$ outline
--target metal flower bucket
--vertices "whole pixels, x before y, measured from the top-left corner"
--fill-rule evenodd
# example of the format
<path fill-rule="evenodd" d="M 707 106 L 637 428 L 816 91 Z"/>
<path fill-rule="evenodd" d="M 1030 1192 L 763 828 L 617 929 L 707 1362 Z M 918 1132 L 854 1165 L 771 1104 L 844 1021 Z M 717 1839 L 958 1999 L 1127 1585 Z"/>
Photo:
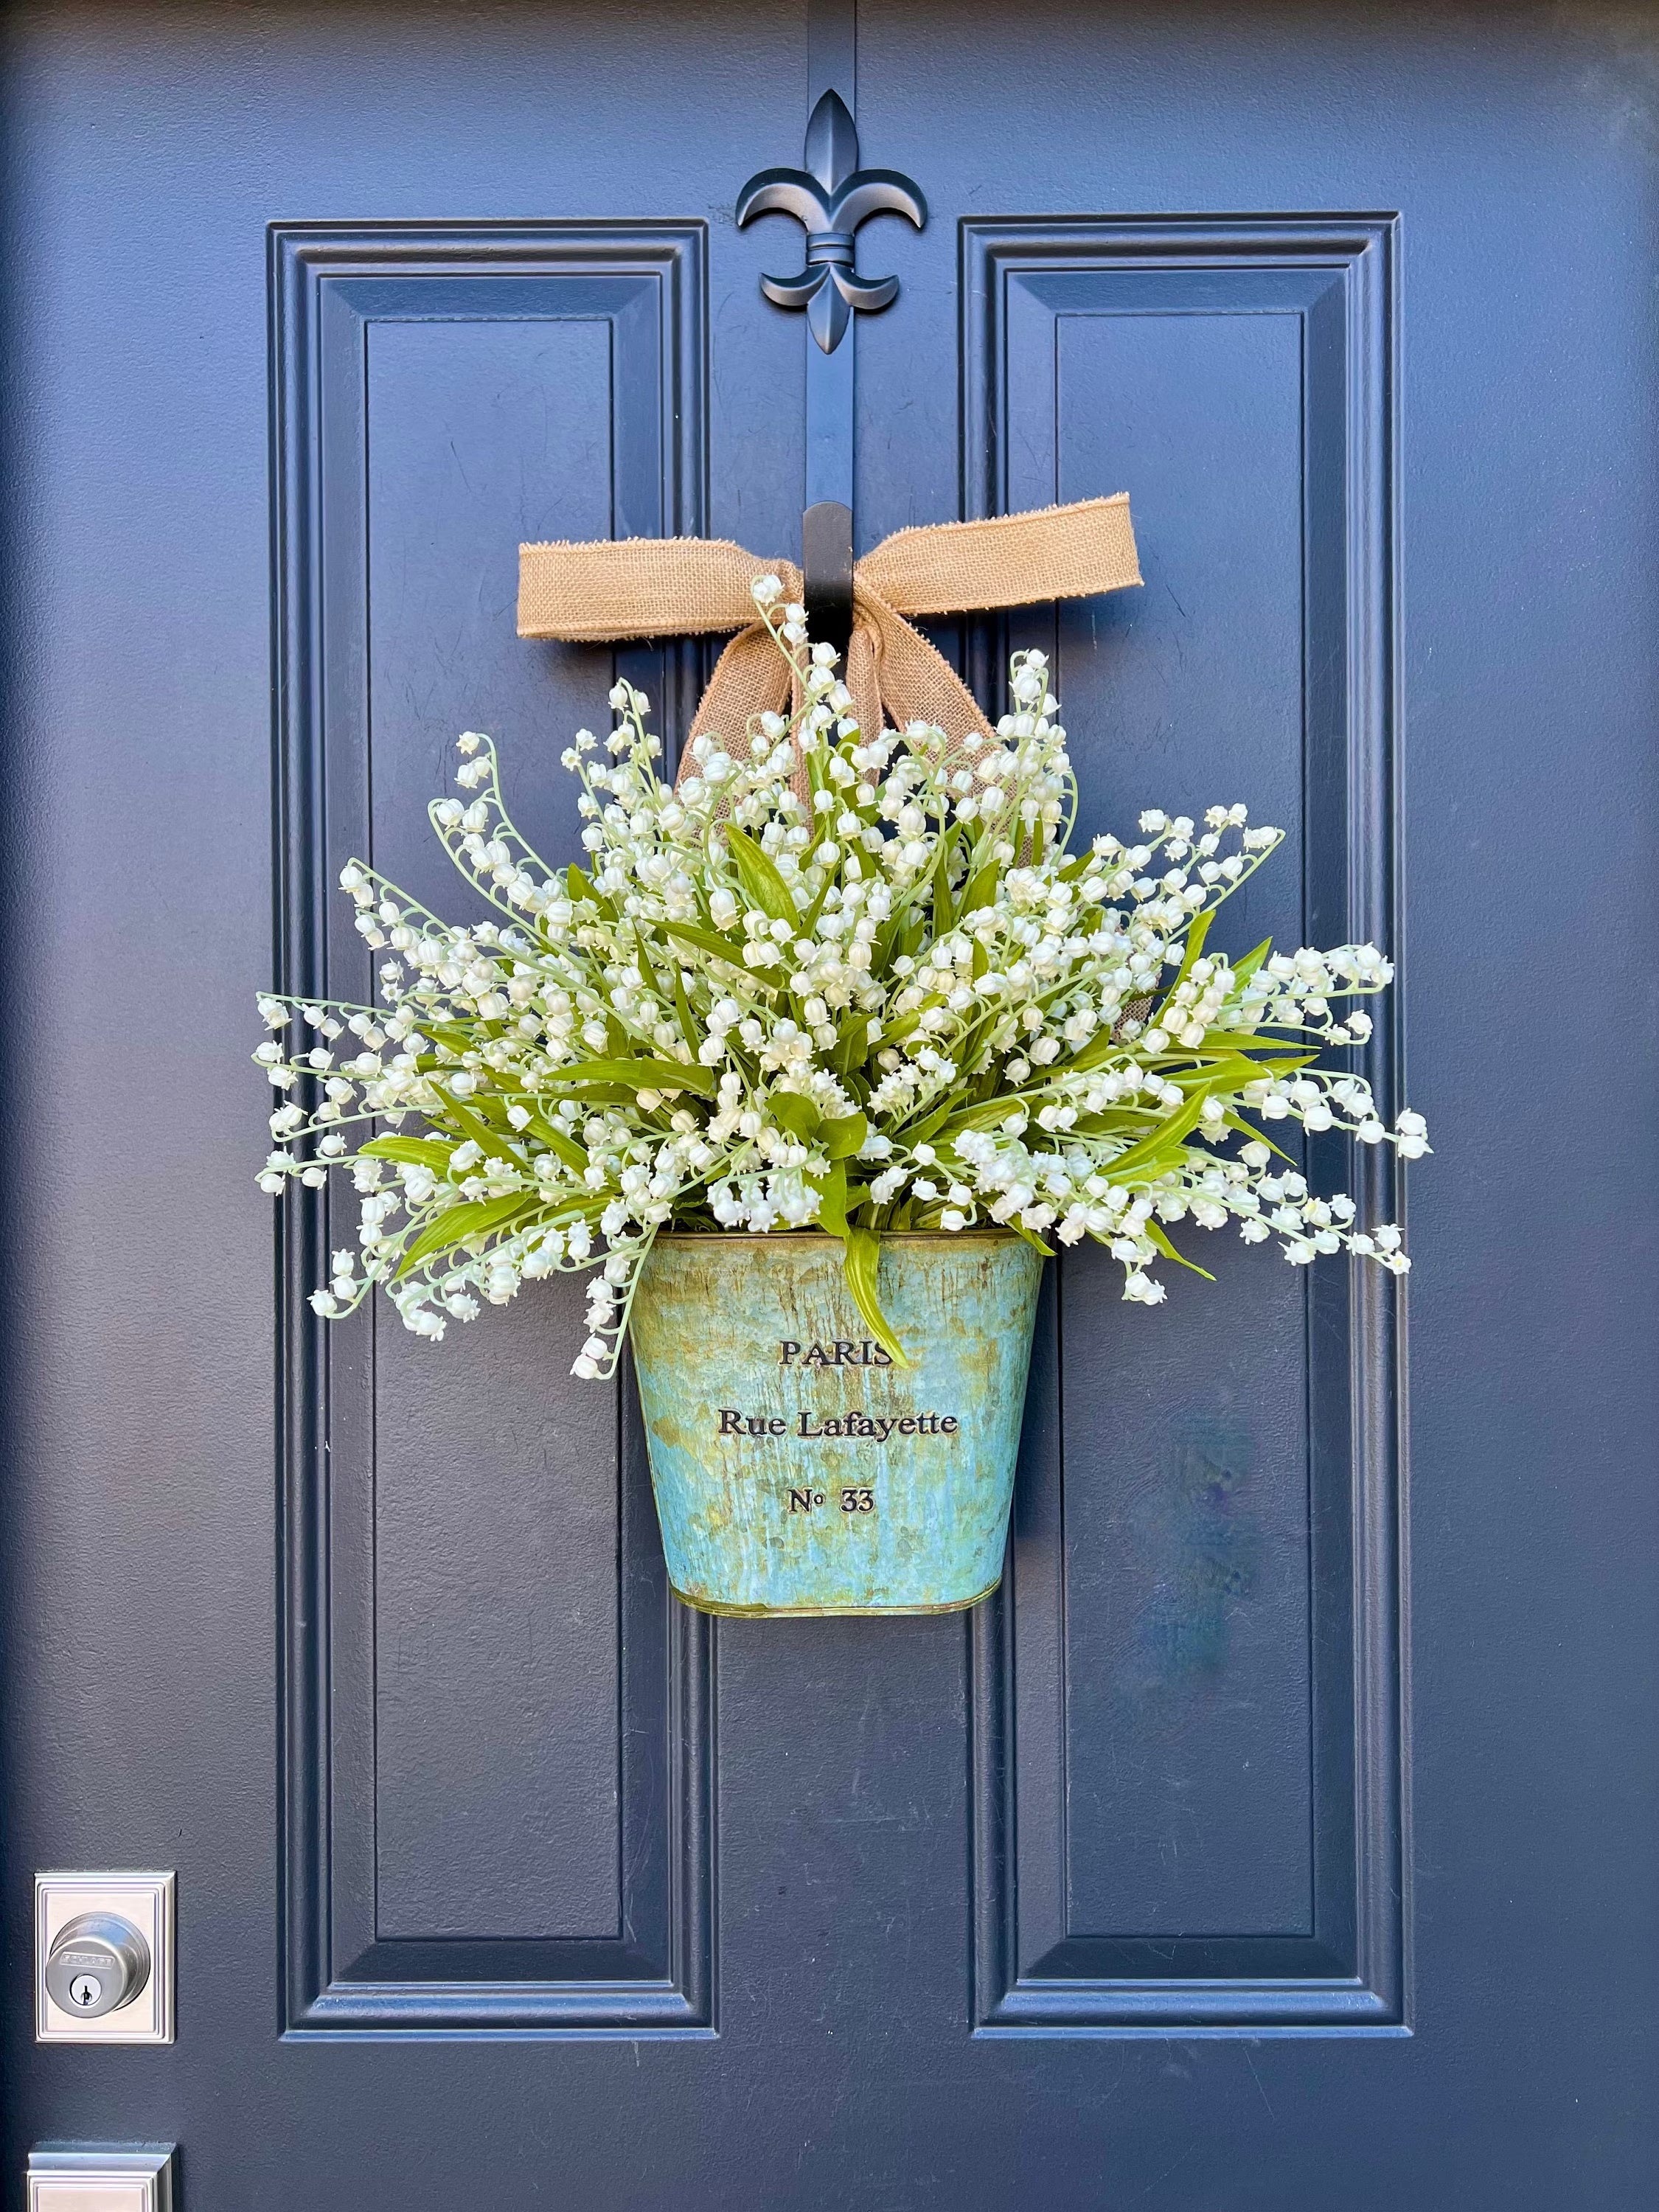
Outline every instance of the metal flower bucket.
<path fill-rule="evenodd" d="M 647 1260 L 632 1310 L 631 1334 L 670 1581 L 683 1601 L 708 1612 L 750 1615 L 944 1612 L 975 1605 L 1000 1580 L 1042 1257 L 1012 1232 L 896 1235 L 883 1239 L 879 1266 L 880 1302 L 913 1364 L 899 1367 L 872 1339 L 843 1280 L 841 1243 L 823 1234 L 660 1236 Z"/>

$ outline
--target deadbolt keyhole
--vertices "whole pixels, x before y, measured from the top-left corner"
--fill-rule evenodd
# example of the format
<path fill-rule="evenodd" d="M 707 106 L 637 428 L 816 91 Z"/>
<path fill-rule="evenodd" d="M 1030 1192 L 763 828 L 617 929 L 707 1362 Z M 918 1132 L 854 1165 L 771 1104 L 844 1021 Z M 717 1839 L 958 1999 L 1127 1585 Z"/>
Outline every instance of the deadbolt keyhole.
<path fill-rule="evenodd" d="M 151 1965 L 149 1948 L 140 1929 L 115 1913 L 96 1912 L 76 1917 L 58 1931 L 48 1954 L 45 1972 L 47 1992 L 59 2010 L 80 2019 L 97 2019 L 132 2002 L 148 1984 Z"/>

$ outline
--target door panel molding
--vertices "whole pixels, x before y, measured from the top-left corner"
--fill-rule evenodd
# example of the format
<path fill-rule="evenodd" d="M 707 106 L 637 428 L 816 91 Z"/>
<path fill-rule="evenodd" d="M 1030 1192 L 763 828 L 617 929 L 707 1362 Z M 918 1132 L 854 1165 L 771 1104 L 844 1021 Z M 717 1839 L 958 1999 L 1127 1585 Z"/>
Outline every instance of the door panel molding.
<path fill-rule="evenodd" d="M 1078 1907 L 1073 1826 L 1076 1717 L 1068 1709 L 1068 1581 L 1078 1565 L 1066 1513 L 1068 1483 L 1112 1478 L 1110 1447 L 1068 1466 L 1060 1358 L 1075 1262 L 1051 1285 L 1033 1373 L 1007 1579 L 973 1622 L 974 2030 L 981 2035 L 1404 2030 L 1409 2017 L 1403 1511 L 1404 1311 L 1394 1280 L 1356 1262 L 1305 1282 L 1306 1632 L 1310 1913 L 1283 1933 L 1091 1927 Z M 1066 481 L 1062 448 L 1063 332 L 1078 317 L 1292 317 L 1300 458 L 1300 636 L 1301 922 L 1308 942 L 1375 941 L 1398 951 L 1395 405 L 1397 232 L 1395 216 L 1370 215 L 963 221 L 959 232 L 963 341 L 963 512 L 970 517 L 1121 486 Z M 1371 1218 L 1400 1218 L 1393 1163 L 1364 1152 L 1350 1167 L 1328 1137 L 1310 1156 L 1316 1186 L 1348 1184 Z M 1358 1062 L 1390 1114 L 1401 1050 L 1394 991 Z M 999 687 L 1011 626 L 993 621 L 969 634 L 966 652 L 983 697 Z M 1068 698 L 1059 621 L 1044 629 Z M 1144 542 L 1156 554 L 1157 519 L 1137 510 Z M 1018 641 L 1037 642 L 1036 627 L 1022 617 Z"/>
<path fill-rule="evenodd" d="M 473 1593 L 431 1626 L 453 1530 L 420 1516 L 443 1467 L 387 1498 L 383 1412 L 411 1372 L 368 1310 L 331 1329 L 307 1303 L 329 1245 L 353 1237 L 319 1194 L 277 1229 L 282 1770 L 282 2028 L 290 2037 L 404 2034 L 710 2034 L 714 2022 L 714 1688 L 711 1627 L 667 1593 L 632 1381 L 562 1415 L 554 1393 L 526 1438 L 507 1425 L 502 1467 L 523 1476 L 528 1565 L 490 1513 L 471 1514 L 486 1580 L 500 1561 L 523 1575 L 522 1619 L 491 1624 Z M 270 238 L 277 939 L 283 989 L 364 1000 L 373 987 L 368 958 L 332 890 L 343 859 L 372 846 L 394 769 L 427 787 L 428 747 L 450 743 L 441 640 L 404 690 L 375 657 L 379 622 L 398 672 L 423 652 L 422 610 L 468 596 L 406 574 L 429 550 L 442 501 L 383 518 L 377 488 L 409 481 L 414 464 L 377 474 L 374 408 L 436 453 L 465 420 L 469 393 L 544 412 L 552 447 L 571 410 L 587 404 L 586 441 L 611 471 L 599 535 L 697 535 L 705 526 L 706 239 L 702 223 L 275 225 Z M 671 734 L 695 696 L 701 662 L 690 648 L 567 656 L 513 641 L 510 609 L 487 606 L 483 635 L 510 640 L 520 721 L 546 715 L 538 689 L 548 677 L 603 692 L 618 666 L 652 690 Z M 537 1574 L 564 1528 L 537 1484 L 536 1450 L 574 1467 L 584 1485 L 582 1538 L 617 1581 L 595 1603 L 597 1628 L 547 1619 Z M 422 1781 L 464 1753 L 510 1809 L 515 1759 L 533 1766 L 541 1826 L 475 1845 L 441 1789 L 422 1814 Z M 519 534 L 597 534 L 532 483 L 503 507 L 465 509 L 510 565 Z M 561 1771 L 556 1719 L 584 1697 L 582 1756 Z M 588 379 L 580 394 L 544 381 L 546 362 L 569 362 Z M 487 1677 L 448 1701 L 458 1671 L 473 1665 Z M 583 1871 L 561 1865 L 560 1836 L 575 1837 Z M 498 1677 L 506 1694 L 478 1726 L 479 1702 Z M 589 1679 L 560 1662 L 567 1648 L 592 1660 Z M 412 1636 L 414 1691 L 397 1678 Z"/>

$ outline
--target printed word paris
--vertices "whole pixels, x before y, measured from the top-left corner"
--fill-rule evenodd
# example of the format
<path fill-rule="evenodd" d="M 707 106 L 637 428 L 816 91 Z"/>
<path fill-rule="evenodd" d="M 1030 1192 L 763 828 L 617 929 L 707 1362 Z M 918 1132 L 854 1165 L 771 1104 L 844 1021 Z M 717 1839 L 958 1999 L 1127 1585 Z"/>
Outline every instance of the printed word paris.
<path fill-rule="evenodd" d="M 805 1347 L 795 1340 L 781 1340 L 780 1366 L 823 1367 L 840 1366 L 889 1367 L 894 1364 L 890 1355 L 879 1343 L 868 1339 L 860 1340 L 834 1340 L 827 1343 L 816 1341 Z"/>

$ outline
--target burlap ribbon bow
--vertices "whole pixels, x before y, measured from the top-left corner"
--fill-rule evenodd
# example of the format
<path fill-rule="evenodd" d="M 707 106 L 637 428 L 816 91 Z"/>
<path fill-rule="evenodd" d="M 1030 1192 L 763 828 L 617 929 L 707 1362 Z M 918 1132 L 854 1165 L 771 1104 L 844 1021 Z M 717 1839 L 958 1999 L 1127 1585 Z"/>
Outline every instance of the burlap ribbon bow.
<path fill-rule="evenodd" d="M 893 726 L 917 719 L 939 726 L 953 744 L 972 730 L 989 735 L 990 726 L 966 685 L 907 618 L 980 611 L 1103 592 L 1141 582 L 1127 493 L 979 521 L 903 528 L 855 564 L 854 621 L 844 677 L 861 730 L 878 731 L 883 707 Z M 789 602 L 802 598 L 801 572 L 790 562 L 764 562 L 729 540 L 637 539 L 521 545 L 518 627 L 520 635 L 585 642 L 617 641 L 736 629 L 702 698 L 690 735 L 714 732 L 730 747 L 742 739 L 755 714 L 786 710 L 792 690 L 789 667 L 757 616 L 750 586 L 760 574 L 775 574 Z"/>

